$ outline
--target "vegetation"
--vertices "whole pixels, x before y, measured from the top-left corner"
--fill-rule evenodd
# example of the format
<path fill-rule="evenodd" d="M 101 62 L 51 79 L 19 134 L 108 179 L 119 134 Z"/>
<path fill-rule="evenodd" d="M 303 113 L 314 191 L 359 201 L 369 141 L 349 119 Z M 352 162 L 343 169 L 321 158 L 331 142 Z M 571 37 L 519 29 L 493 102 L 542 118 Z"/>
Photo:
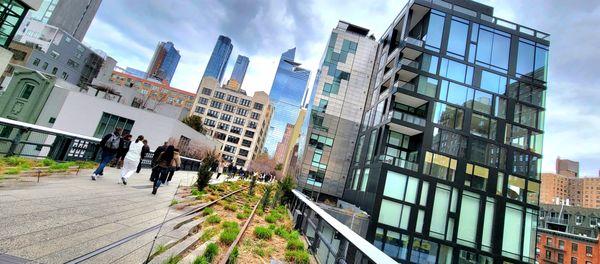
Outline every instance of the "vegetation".
<path fill-rule="evenodd" d="M 94 168 L 98 165 L 94 162 L 90 161 L 80 161 L 58 162 L 47 158 L 42 160 L 15 156 L 8 157 L 4 157 L 0 158 L 0 172 L 13 175 L 22 173 L 24 171 L 30 170 L 37 167 L 46 168 L 40 170 L 51 173 L 58 172 L 66 172 L 71 167 L 76 167 L 83 169 L 89 169 Z"/>
<path fill-rule="evenodd" d="M 207 207 L 203 209 L 202 214 L 202 215 L 207 216 L 205 215 L 210 215 L 214 213 L 214 209 L 210 207 Z"/>
<path fill-rule="evenodd" d="M 294 250 L 290 251 L 286 251 L 285 256 L 286 260 L 290 262 L 292 262 L 296 264 L 306 264 L 310 263 L 310 257 L 309 253 L 303 250 Z"/>
<path fill-rule="evenodd" d="M 279 198 L 278 203 L 283 205 L 287 204 L 292 201 L 293 197 L 292 189 L 294 189 L 295 185 L 293 178 L 289 175 L 278 181 L 278 189 L 281 193 L 281 195 Z"/>
<path fill-rule="evenodd" d="M 194 259 L 193 264 L 210 264 L 210 262 L 208 262 L 204 256 L 199 256 Z"/>
<path fill-rule="evenodd" d="M 170 204 L 170 206 L 172 206 L 177 204 L 180 202 L 176 199 L 173 199 Z"/>
<path fill-rule="evenodd" d="M 257 238 L 265 240 L 268 240 L 272 238 L 273 232 L 271 229 L 265 227 L 257 226 L 254 230 L 254 234 Z"/>
<path fill-rule="evenodd" d="M 207 219 L 206 221 L 211 224 L 215 224 L 220 223 L 222 219 L 217 215 L 210 215 Z"/>
<path fill-rule="evenodd" d="M 267 185 L 264 189 L 264 194 L 261 201 L 261 210 L 263 211 L 268 207 L 270 200 L 270 195 L 272 190 L 272 186 L 271 185 Z"/>
<path fill-rule="evenodd" d="M 181 259 L 181 257 L 177 256 L 171 256 L 164 262 L 162 263 L 167 264 L 174 264 L 178 263 Z"/>
<path fill-rule="evenodd" d="M 298 239 L 291 239 L 287 241 L 286 249 L 294 251 L 295 250 L 303 250 L 304 248 L 304 243 Z"/>
<path fill-rule="evenodd" d="M 158 245 L 154 253 L 152 254 L 154 255 L 158 255 L 166 251 L 167 249 L 167 247 L 166 246 L 161 244 L 162 245 Z"/>
<path fill-rule="evenodd" d="M 240 230 L 238 223 L 234 222 L 230 222 L 228 221 L 222 223 L 223 230 L 219 238 L 219 240 L 222 244 L 227 245 L 231 245 L 236 238 Z"/>
<path fill-rule="evenodd" d="M 199 240 L 202 242 L 206 242 L 207 241 L 213 237 L 217 234 L 219 230 L 218 229 L 213 227 L 210 227 L 206 229 L 205 230 L 201 236 Z"/>
<path fill-rule="evenodd" d="M 237 246 L 235 246 L 231 254 L 227 260 L 226 264 L 235 264 L 239 255 L 239 251 Z"/>
<path fill-rule="evenodd" d="M 217 151 L 211 150 L 212 151 L 207 151 L 198 172 L 198 177 L 197 181 L 198 191 L 203 191 L 208 184 L 212 176 L 212 168 L 218 164 L 219 160 L 219 155 Z"/>
<path fill-rule="evenodd" d="M 237 213 L 236 218 L 241 220 L 245 219 L 249 217 L 249 214 L 243 213 Z"/>
<path fill-rule="evenodd" d="M 203 256 L 205 258 L 208 263 L 211 263 L 218 254 L 219 250 L 219 246 L 214 243 L 209 243 L 211 244 L 208 244 L 204 253 Z"/>
<path fill-rule="evenodd" d="M 198 132 L 203 133 L 205 132 L 203 125 L 202 118 L 199 116 L 195 115 L 191 115 L 183 119 L 182 122 L 183 123 L 190 127 Z"/>
<path fill-rule="evenodd" d="M 233 212 L 237 211 L 237 206 L 234 204 L 228 204 L 224 206 L 225 209 Z"/>

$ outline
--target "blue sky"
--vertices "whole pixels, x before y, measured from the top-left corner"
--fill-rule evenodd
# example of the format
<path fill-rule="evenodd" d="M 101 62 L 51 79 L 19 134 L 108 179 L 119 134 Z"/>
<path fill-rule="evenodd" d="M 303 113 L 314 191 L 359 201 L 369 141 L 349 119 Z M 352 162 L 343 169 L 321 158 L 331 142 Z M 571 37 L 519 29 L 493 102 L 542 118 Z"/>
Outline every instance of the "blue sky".
<path fill-rule="evenodd" d="M 251 1 L 133 0 L 104 0 L 84 40 L 93 47 L 104 51 L 116 59 L 121 67 L 128 66 L 145 70 L 158 41 L 172 41 L 183 56 L 171 84 L 178 88 L 195 92 L 215 42 L 219 34 L 227 35 L 232 39 L 234 47 L 225 79 L 227 80 L 238 53 L 250 57 L 250 63 L 243 87 L 246 91 L 269 91 L 280 54 L 289 48 L 297 47 L 297 60 L 313 72 L 317 68 L 331 30 L 336 26 L 338 20 L 344 20 L 370 29 L 378 39 L 407 1 L 347 1 L 337 0 L 319 1 L 267 0 Z M 600 38 L 600 1 L 520 0 L 480 0 L 495 8 L 495 16 L 543 31 L 551 34 L 548 93 L 547 97 L 546 132 L 544 142 L 544 171 L 554 171 L 554 159 L 558 156 L 581 161 L 583 175 L 597 175 L 600 167 L 600 112 L 594 108 L 600 103 L 600 74 L 596 62 L 600 60 L 600 54 L 597 50 Z"/>

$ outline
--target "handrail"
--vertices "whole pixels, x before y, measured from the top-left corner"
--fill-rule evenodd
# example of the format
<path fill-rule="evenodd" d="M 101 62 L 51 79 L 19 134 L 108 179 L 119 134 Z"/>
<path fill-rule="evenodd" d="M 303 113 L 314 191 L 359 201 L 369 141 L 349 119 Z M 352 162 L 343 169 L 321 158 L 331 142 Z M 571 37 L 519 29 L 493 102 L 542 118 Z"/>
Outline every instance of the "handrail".
<path fill-rule="evenodd" d="M 347 226 L 342 223 L 326 212 L 313 202 L 307 198 L 304 194 L 299 191 L 294 189 L 292 190 L 293 194 L 312 210 L 316 214 L 349 242 L 355 246 L 360 251 L 373 262 L 383 264 L 397 264 L 397 262 L 359 235 L 353 231 Z"/>
<path fill-rule="evenodd" d="M 99 142 L 102 140 L 95 137 L 91 137 L 79 134 L 73 133 L 68 132 L 56 129 L 46 127 L 42 126 L 14 120 L 0 117 L 0 126 L 4 123 L 20 128 L 26 128 L 31 131 L 38 132 L 42 132 L 54 134 L 58 134 L 71 137 L 79 138 L 91 141 Z"/>

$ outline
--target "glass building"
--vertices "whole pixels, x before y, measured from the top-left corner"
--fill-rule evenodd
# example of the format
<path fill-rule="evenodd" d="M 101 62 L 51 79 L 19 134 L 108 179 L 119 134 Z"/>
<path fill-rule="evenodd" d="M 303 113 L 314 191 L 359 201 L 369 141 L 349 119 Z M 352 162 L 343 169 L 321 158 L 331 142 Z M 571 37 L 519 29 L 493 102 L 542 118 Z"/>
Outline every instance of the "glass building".
<path fill-rule="evenodd" d="M 219 83 L 221 83 L 227 64 L 233 48 L 230 37 L 229 38 L 220 34 L 213 50 L 207 66 L 204 73 L 203 77 L 212 77 L 218 80 Z"/>
<path fill-rule="evenodd" d="M 181 57 L 178 50 L 175 48 L 173 43 L 169 41 L 170 42 L 161 42 L 158 44 L 150 64 L 149 65 L 147 72 L 148 77 L 156 78 L 156 79 L 170 83 L 177 67 L 179 61 Z"/>
<path fill-rule="evenodd" d="M 280 59 L 278 66 L 270 92 L 270 100 L 274 107 L 274 110 L 269 129 L 265 145 L 270 156 L 274 155 L 276 148 L 278 142 L 282 141 L 287 124 L 295 124 L 304 98 L 307 92 L 307 83 L 310 75 L 310 71 L 300 67 L 300 63 L 294 61 L 295 57 L 296 47 L 283 53 Z"/>
<path fill-rule="evenodd" d="M 238 89 L 241 88 L 247 69 L 250 61 L 248 57 L 242 55 L 238 55 L 229 81 L 228 86 Z"/>
<path fill-rule="evenodd" d="M 375 66 L 354 155 L 347 179 L 343 199 L 357 205 L 371 216 L 366 238 L 387 254 L 402 263 L 535 263 L 536 231 L 539 206 L 540 176 L 546 90 L 547 86 L 548 34 L 492 16 L 494 8 L 471 1 L 455 0 L 438 1 L 412 0 L 404 8 L 380 39 Z"/>
<path fill-rule="evenodd" d="M 0 3 L 0 46 L 6 48 L 7 48 L 14 37 L 20 25 L 28 11 L 32 8 L 31 3 L 19 0 L 5 0 Z M 39 9 L 39 4 L 35 6 L 32 6 Z"/>
<path fill-rule="evenodd" d="M 340 21 L 332 31 L 329 42 L 325 50 L 315 81 L 309 102 L 309 116 L 307 129 L 303 143 L 301 159 L 301 170 L 298 176 L 298 187 L 317 200 L 329 199 L 334 200 L 342 196 L 347 173 L 351 163 L 352 154 L 358 133 L 377 49 L 378 44 L 374 37 L 368 37 L 369 30 L 355 25 Z"/>

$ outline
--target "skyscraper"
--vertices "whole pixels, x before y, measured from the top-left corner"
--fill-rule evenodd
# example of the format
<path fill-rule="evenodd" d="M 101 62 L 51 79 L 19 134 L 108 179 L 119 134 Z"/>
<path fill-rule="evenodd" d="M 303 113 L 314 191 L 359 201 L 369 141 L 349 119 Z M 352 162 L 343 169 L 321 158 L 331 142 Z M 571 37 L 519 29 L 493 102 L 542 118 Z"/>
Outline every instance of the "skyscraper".
<path fill-rule="evenodd" d="M 493 8 L 473 1 L 463 0 L 430 1 L 414 0 L 408 3 L 380 39 L 377 56 L 355 152 L 347 178 L 343 199 L 357 205 L 371 216 L 366 239 L 401 263 L 535 263 L 536 231 L 539 207 L 541 156 L 544 121 L 544 100 L 547 86 L 548 34 L 501 19 L 493 18 Z"/>
<path fill-rule="evenodd" d="M 265 145 L 270 155 L 274 155 L 276 148 L 278 142 L 282 141 L 287 124 L 295 124 L 299 111 L 302 106 L 303 99 L 306 93 L 307 82 L 310 75 L 310 71 L 300 67 L 300 63 L 294 61 L 296 48 L 292 48 L 282 54 L 278 66 L 270 92 L 270 97 L 274 107 L 274 111 L 267 137 L 267 141 Z"/>
<path fill-rule="evenodd" d="M 80 41 L 83 41 L 85 35 L 91 23 L 94 18 L 102 0 L 59 0 L 58 2 L 55 0 L 44 0 L 52 3 L 49 6 L 55 5 L 51 16 L 48 18 L 47 23 L 60 28 L 64 30 Z M 51 8 L 46 9 L 48 12 Z M 47 11 L 45 15 L 47 17 Z"/>
<path fill-rule="evenodd" d="M 158 44 L 152 59 L 149 65 L 147 72 L 148 77 L 156 78 L 156 79 L 170 83 L 174 74 L 181 56 L 180 57 L 179 51 L 175 48 L 173 43 L 169 41 L 170 42 L 161 42 Z"/>
<path fill-rule="evenodd" d="M 298 186 L 307 193 L 320 200 L 327 198 L 342 198 L 346 176 L 350 166 L 355 142 L 358 134 L 364 106 L 377 50 L 377 43 L 374 38 L 367 36 L 370 30 L 341 21 L 332 31 L 329 42 L 324 52 L 323 60 L 318 71 L 310 101 L 310 116 L 304 144 L 301 164 L 302 168 L 298 180 Z"/>
<path fill-rule="evenodd" d="M 227 86 L 236 89 L 240 89 L 242 85 L 245 76 L 249 63 L 249 58 L 245 56 L 241 55 L 238 55 L 229 81 Z"/>
<path fill-rule="evenodd" d="M 203 77 L 213 77 L 221 83 L 227 64 L 229 58 L 233 48 L 230 38 L 220 35 L 216 43 L 204 73 Z"/>

